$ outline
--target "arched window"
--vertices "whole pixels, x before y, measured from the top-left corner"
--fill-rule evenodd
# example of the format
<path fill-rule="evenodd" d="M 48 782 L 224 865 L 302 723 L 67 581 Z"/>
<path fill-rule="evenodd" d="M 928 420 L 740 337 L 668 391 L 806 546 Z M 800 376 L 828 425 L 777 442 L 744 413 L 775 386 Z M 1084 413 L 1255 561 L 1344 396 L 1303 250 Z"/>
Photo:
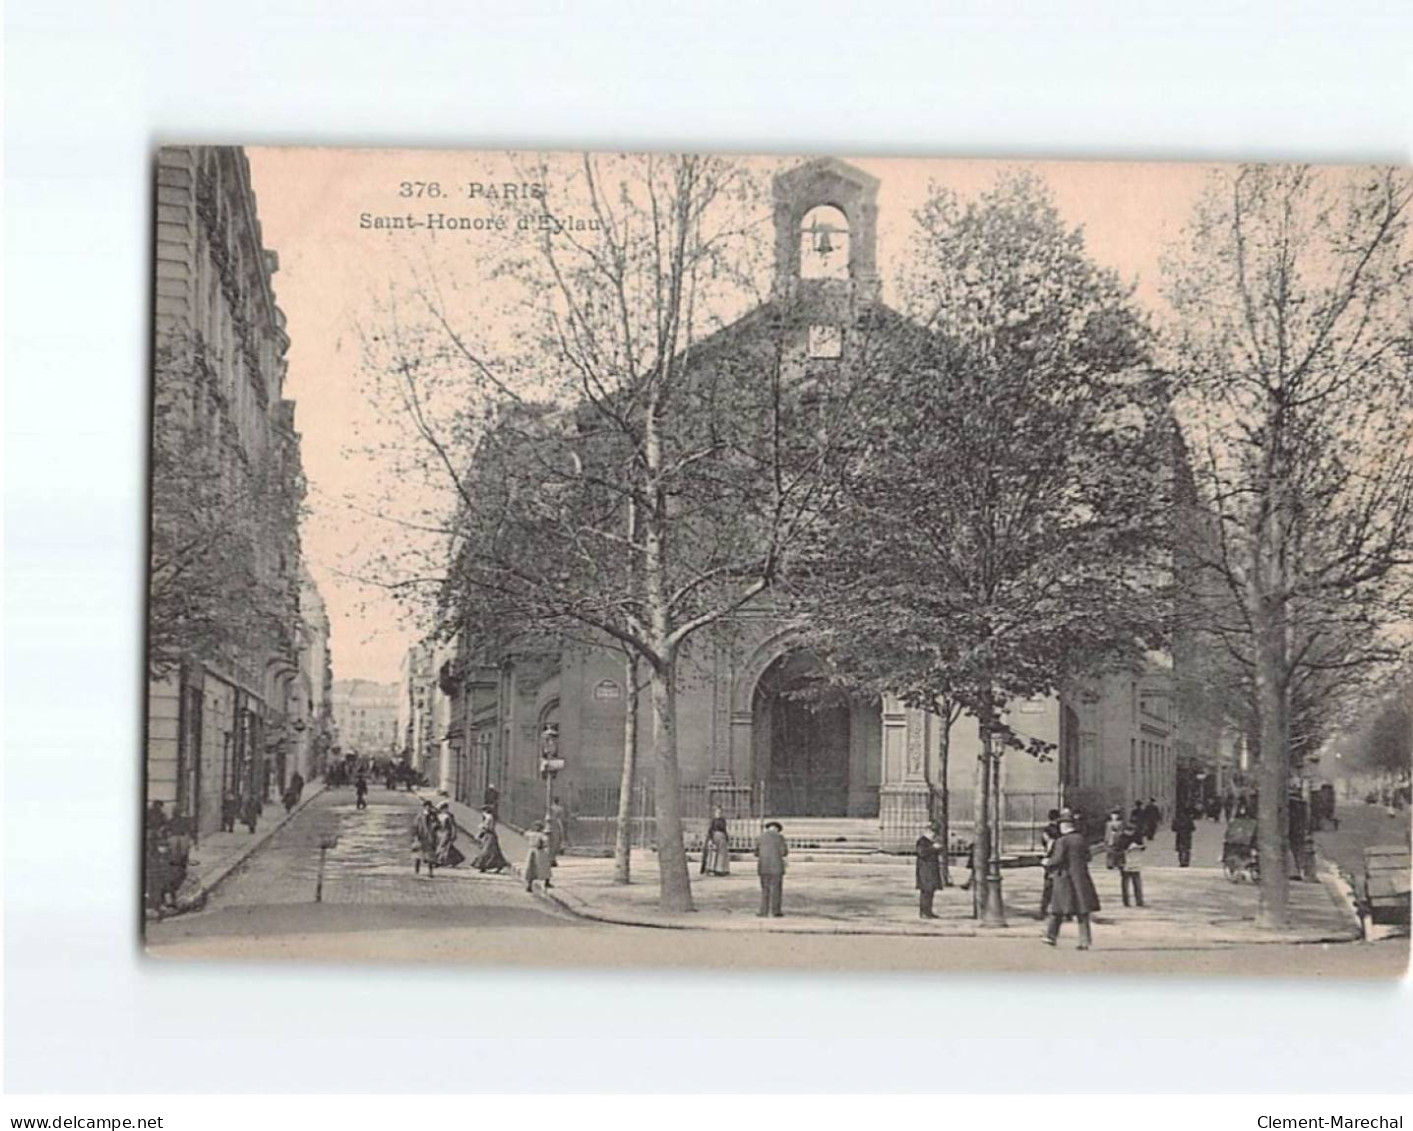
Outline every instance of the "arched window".
<path fill-rule="evenodd" d="M 800 273 L 802 278 L 824 278 L 847 279 L 849 275 L 850 247 L 850 235 L 847 217 L 839 208 L 831 205 L 821 205 L 809 210 L 803 217 L 800 230 Z"/>

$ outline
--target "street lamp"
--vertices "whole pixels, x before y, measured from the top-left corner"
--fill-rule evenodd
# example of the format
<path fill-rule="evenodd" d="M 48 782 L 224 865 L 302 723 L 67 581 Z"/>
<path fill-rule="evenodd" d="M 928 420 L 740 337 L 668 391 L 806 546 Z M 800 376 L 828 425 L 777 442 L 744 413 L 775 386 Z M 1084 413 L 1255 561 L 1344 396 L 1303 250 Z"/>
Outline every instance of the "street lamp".
<path fill-rule="evenodd" d="M 540 774 L 546 785 L 546 799 L 545 808 L 547 821 L 549 820 L 553 799 L 553 783 L 556 776 L 565 766 L 565 760 L 560 756 L 558 724 L 547 723 L 540 734 Z"/>

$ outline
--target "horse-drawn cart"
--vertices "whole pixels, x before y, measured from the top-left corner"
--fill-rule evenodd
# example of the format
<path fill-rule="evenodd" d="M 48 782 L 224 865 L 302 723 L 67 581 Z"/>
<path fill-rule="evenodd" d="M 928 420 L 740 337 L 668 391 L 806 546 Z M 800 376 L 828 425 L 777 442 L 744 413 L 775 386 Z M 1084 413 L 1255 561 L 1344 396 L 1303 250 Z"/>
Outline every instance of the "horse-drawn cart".
<path fill-rule="evenodd" d="M 1362 929 L 1367 930 L 1367 923 L 1381 924 L 1408 925 L 1410 920 L 1410 850 L 1408 845 L 1372 846 L 1364 850 L 1364 874 L 1358 895 L 1358 910 Z"/>

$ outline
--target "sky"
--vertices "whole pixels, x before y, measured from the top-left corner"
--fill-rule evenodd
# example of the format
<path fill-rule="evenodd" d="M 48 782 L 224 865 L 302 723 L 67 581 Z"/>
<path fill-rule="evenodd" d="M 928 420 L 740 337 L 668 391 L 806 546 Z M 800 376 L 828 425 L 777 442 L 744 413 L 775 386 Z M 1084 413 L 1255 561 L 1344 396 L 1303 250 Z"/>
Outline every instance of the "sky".
<path fill-rule="evenodd" d="M 418 631 L 384 589 L 366 582 L 369 561 L 381 551 L 415 543 L 421 536 L 374 516 L 400 504 L 435 509 L 437 501 L 377 449 L 394 436 L 388 414 L 376 406 L 362 362 L 362 335 L 377 331 L 391 303 L 431 275 L 459 289 L 469 312 L 492 313 L 507 283 L 490 278 L 490 266 L 518 235 L 494 229 L 495 218 L 508 215 L 504 185 L 521 183 L 524 159 L 506 153 L 469 151 L 248 148 L 264 244 L 280 256 L 274 287 L 291 341 L 286 396 L 294 400 L 310 497 L 302 534 L 306 558 L 329 609 L 335 679 L 396 680 L 401 659 Z M 845 158 L 879 179 L 879 262 L 885 298 L 908 241 L 911 213 L 923 203 L 933 181 L 967 197 L 985 189 L 1004 168 L 1028 167 L 1045 179 L 1066 222 L 1083 228 L 1090 256 L 1136 285 L 1137 301 L 1153 309 L 1160 305 L 1160 257 L 1179 234 L 1213 166 L 1159 163 L 973 161 Z M 473 218 L 489 226 L 474 232 L 376 227 L 379 217 L 423 216 L 432 211 Z M 747 158 L 767 171 L 796 163 L 788 158 Z M 561 154 L 550 161 L 578 161 L 577 155 Z"/>

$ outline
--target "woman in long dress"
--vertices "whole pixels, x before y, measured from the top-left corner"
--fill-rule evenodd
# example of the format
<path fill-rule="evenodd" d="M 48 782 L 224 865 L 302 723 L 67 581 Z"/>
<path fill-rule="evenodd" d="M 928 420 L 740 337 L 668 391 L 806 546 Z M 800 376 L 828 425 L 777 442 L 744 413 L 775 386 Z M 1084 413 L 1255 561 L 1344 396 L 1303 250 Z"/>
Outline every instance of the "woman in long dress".
<path fill-rule="evenodd" d="M 722 810 L 719 806 L 714 809 L 713 816 L 707 828 L 703 852 L 702 873 L 719 876 L 730 875 L 730 853 L 728 827 Z"/>
<path fill-rule="evenodd" d="M 453 867 L 464 861 L 465 857 L 455 846 L 458 831 L 455 819 L 450 810 L 449 801 L 442 801 L 437 809 L 434 828 L 436 849 L 436 862 L 438 867 Z"/>
<path fill-rule="evenodd" d="M 482 822 L 476 838 L 479 844 L 479 850 L 472 864 L 480 872 L 501 872 L 509 868 L 509 862 L 502 851 L 496 830 L 496 819 L 491 806 L 485 806 L 482 811 Z"/>
<path fill-rule="evenodd" d="M 537 821 L 527 833 L 528 849 L 524 872 L 527 891 L 533 891 L 533 886 L 536 880 L 540 880 L 545 891 L 552 886 L 550 878 L 553 864 L 549 836 L 545 829 L 545 821 Z"/>
<path fill-rule="evenodd" d="M 437 863 L 437 825 L 436 812 L 431 802 L 424 800 L 422 808 L 414 822 L 412 846 L 414 858 L 414 871 L 419 873 L 425 863 L 429 879 L 434 873 L 434 869 Z"/>

